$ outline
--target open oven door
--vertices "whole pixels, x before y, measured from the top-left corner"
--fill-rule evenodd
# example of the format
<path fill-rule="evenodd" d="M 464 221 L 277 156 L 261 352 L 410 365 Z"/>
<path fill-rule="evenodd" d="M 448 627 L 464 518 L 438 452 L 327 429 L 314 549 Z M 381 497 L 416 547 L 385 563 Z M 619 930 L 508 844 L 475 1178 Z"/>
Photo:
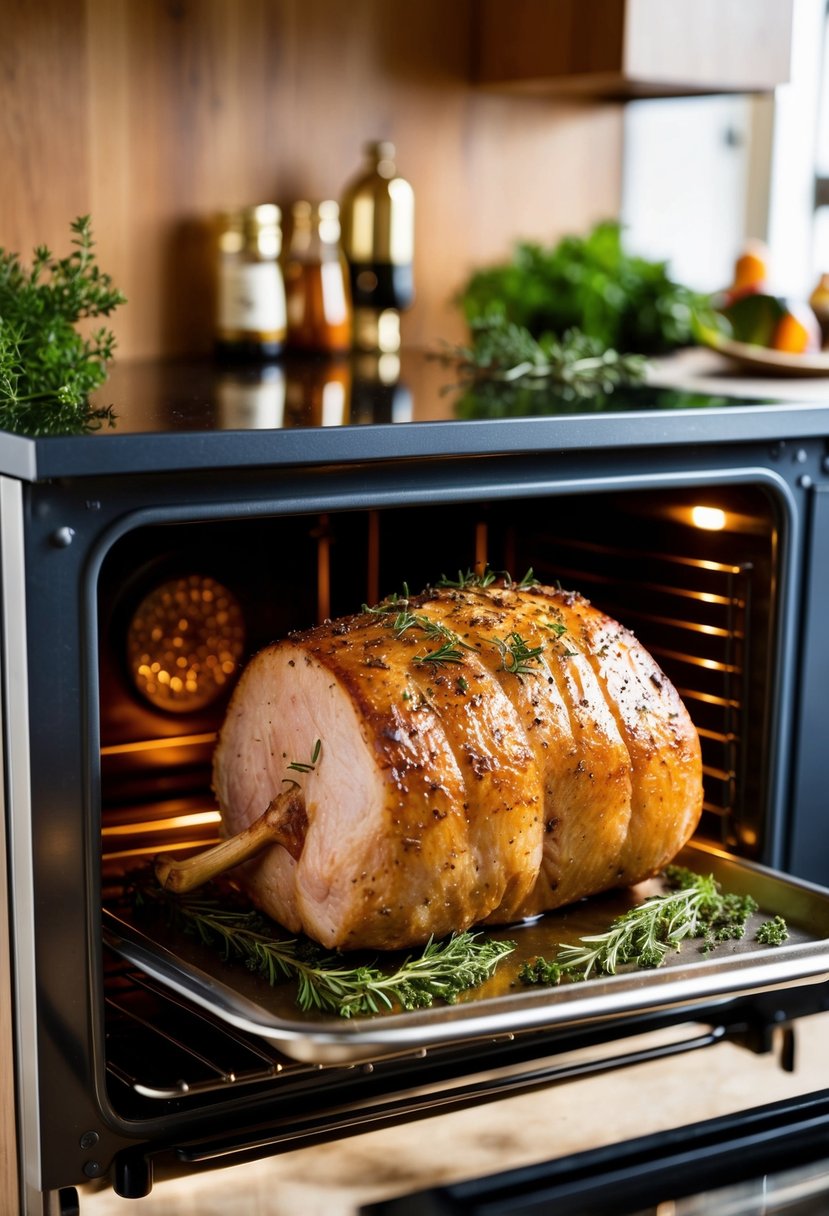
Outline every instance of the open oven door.
<path fill-rule="evenodd" d="M 824 1216 L 829 1210 L 829 1092 L 823 1091 L 671 1130 L 474 1180 L 430 1189 L 360 1208 L 361 1216 L 562 1216 L 801 1216 Z"/>

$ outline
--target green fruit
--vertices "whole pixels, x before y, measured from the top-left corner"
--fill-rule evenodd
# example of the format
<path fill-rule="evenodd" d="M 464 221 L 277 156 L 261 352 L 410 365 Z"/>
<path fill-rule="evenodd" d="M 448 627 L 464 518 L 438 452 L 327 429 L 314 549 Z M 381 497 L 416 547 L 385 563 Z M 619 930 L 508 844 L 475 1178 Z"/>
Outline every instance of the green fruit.
<path fill-rule="evenodd" d="M 785 300 L 769 295 L 755 293 L 742 296 L 722 310 L 722 316 L 729 322 L 732 337 L 738 341 L 768 347 L 772 346 L 774 335 L 781 318 L 791 311 Z"/>

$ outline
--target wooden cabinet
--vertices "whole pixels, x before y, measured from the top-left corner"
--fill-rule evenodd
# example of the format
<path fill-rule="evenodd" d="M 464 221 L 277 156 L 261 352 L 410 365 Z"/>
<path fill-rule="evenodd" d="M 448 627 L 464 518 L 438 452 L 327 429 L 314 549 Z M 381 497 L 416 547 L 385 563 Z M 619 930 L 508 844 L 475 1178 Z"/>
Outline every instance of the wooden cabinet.
<path fill-rule="evenodd" d="M 625 98 L 767 91 L 789 79 L 793 0 L 565 0 L 478 0 L 476 31 L 475 76 L 477 83 L 525 92 Z"/>

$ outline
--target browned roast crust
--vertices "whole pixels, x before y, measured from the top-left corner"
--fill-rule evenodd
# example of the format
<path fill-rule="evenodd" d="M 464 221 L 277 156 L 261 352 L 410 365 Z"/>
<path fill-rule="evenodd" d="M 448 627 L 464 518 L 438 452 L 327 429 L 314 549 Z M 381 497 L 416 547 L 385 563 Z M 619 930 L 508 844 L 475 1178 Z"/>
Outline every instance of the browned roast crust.
<path fill-rule="evenodd" d="M 691 835 L 701 810 L 701 767 L 697 735 L 675 690 L 631 634 L 574 593 L 503 583 L 484 588 L 440 589 L 298 633 L 255 656 L 234 693 L 214 759 L 214 784 L 228 832 L 237 831 L 273 797 L 292 747 L 307 755 L 319 731 L 323 760 L 306 773 L 288 775 L 304 788 L 308 822 L 296 859 L 276 848 L 247 864 L 241 879 L 264 909 L 291 927 L 342 949 L 407 947 L 487 920 L 501 922 L 559 906 L 588 894 L 637 881 L 665 865 Z M 520 671 L 510 670 L 503 639 L 518 635 L 537 653 Z M 455 657 L 442 661 L 434 657 L 444 639 Z"/>

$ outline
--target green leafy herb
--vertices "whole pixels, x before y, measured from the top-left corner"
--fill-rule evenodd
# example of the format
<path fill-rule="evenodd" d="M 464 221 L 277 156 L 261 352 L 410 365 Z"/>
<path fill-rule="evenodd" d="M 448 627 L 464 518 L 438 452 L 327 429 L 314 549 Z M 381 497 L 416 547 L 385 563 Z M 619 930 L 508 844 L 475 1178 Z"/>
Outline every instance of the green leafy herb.
<path fill-rule="evenodd" d="M 414 656 L 412 661 L 418 664 L 431 664 L 458 663 L 463 661 L 463 650 L 474 650 L 474 647 L 465 642 L 454 632 L 440 622 L 434 620 L 423 614 L 414 614 L 405 609 L 397 615 L 393 624 L 394 631 L 398 636 L 412 628 L 418 628 L 423 632 L 427 640 L 440 643 L 435 649 L 424 654 Z"/>
<path fill-rule="evenodd" d="M 552 386 L 579 400 L 642 381 L 646 372 L 646 362 L 640 354 L 625 354 L 576 329 L 569 329 L 559 336 L 546 332 L 536 337 L 525 328 L 494 313 L 471 321 L 471 345 L 454 347 L 439 357 L 458 366 L 464 388 L 477 392 L 482 384 L 495 384 L 501 392 L 506 387 L 519 385 L 526 390 L 545 390 Z"/>
<path fill-rule="evenodd" d="M 546 332 L 559 335 L 576 328 L 605 348 L 646 353 L 657 353 L 693 343 L 694 312 L 707 301 L 671 279 L 666 263 L 633 256 L 624 250 L 621 225 L 613 220 L 597 224 L 586 236 L 567 236 L 550 248 L 528 241 L 517 243 L 510 261 L 473 272 L 460 293 L 459 302 L 470 324 L 498 312 L 505 320 L 525 329 L 535 338 Z"/>
<path fill-rule="evenodd" d="M 496 637 L 488 639 L 500 652 L 502 669 L 514 675 L 537 674 L 538 668 L 529 666 L 533 662 L 537 663 L 543 650 L 543 644 L 532 648 L 518 632 L 512 631 L 503 640 Z"/>
<path fill-rule="evenodd" d="M 38 435 L 92 430 L 114 422 L 111 407 L 99 408 L 90 404 L 90 394 L 104 383 L 115 346 L 114 334 L 104 326 L 85 338 L 76 328 L 77 321 L 108 315 L 125 299 L 95 262 L 90 217 L 84 216 L 72 222 L 74 252 L 58 260 L 44 245 L 35 248 L 31 268 L 25 270 L 17 255 L 0 248 L 0 427 L 16 433 Z"/>
<path fill-rule="evenodd" d="M 459 570 L 457 579 L 453 580 L 442 574 L 437 583 L 438 588 L 452 588 L 461 590 L 473 587 L 485 588 L 497 580 L 498 575 L 487 566 L 483 572 L 479 574 L 467 568 L 465 573 Z"/>
<path fill-rule="evenodd" d="M 306 762 L 293 761 L 287 765 L 287 769 L 302 773 L 306 773 L 314 771 L 320 756 L 321 750 L 321 740 L 317 739 L 315 743 L 312 755 L 310 761 Z"/>
<path fill-rule="evenodd" d="M 147 881 L 136 881 L 132 895 L 137 908 L 160 907 L 173 925 L 219 952 L 224 960 L 242 962 L 251 970 L 264 976 L 272 986 L 290 978 L 297 982 L 297 1005 L 304 1011 L 334 1013 L 346 1018 L 376 1013 L 393 1008 L 395 1003 L 405 1010 L 428 1007 L 438 999 L 453 1004 L 460 994 L 483 983 L 515 948 L 514 943 L 487 939 L 470 931 L 457 934 L 442 942 L 429 941 L 419 954 L 409 956 L 392 969 L 386 970 L 373 963 L 349 965 L 342 954 L 327 952 L 306 939 L 281 940 L 274 935 L 271 923 L 261 914 L 212 897 L 175 895 Z"/>
<path fill-rule="evenodd" d="M 784 918 L 778 915 L 773 918 L 762 923 L 758 928 L 756 936 L 758 942 L 770 946 L 779 946 L 789 937 L 788 927 Z"/>
<path fill-rule="evenodd" d="M 724 895 L 713 877 L 696 874 L 684 867 L 668 866 L 665 872 L 666 881 L 672 889 L 665 895 L 654 896 L 616 918 L 607 932 L 583 937 L 578 943 L 561 945 L 553 961 L 537 958 L 525 964 L 518 975 L 525 984 L 558 984 L 562 979 L 585 980 L 593 973 L 613 976 L 621 965 L 631 963 L 644 969 L 661 966 L 669 953 L 678 949 L 685 938 L 703 939 L 701 949 L 706 953 L 716 942 L 743 937 L 749 916 L 757 910 L 757 902 L 750 896 Z"/>

